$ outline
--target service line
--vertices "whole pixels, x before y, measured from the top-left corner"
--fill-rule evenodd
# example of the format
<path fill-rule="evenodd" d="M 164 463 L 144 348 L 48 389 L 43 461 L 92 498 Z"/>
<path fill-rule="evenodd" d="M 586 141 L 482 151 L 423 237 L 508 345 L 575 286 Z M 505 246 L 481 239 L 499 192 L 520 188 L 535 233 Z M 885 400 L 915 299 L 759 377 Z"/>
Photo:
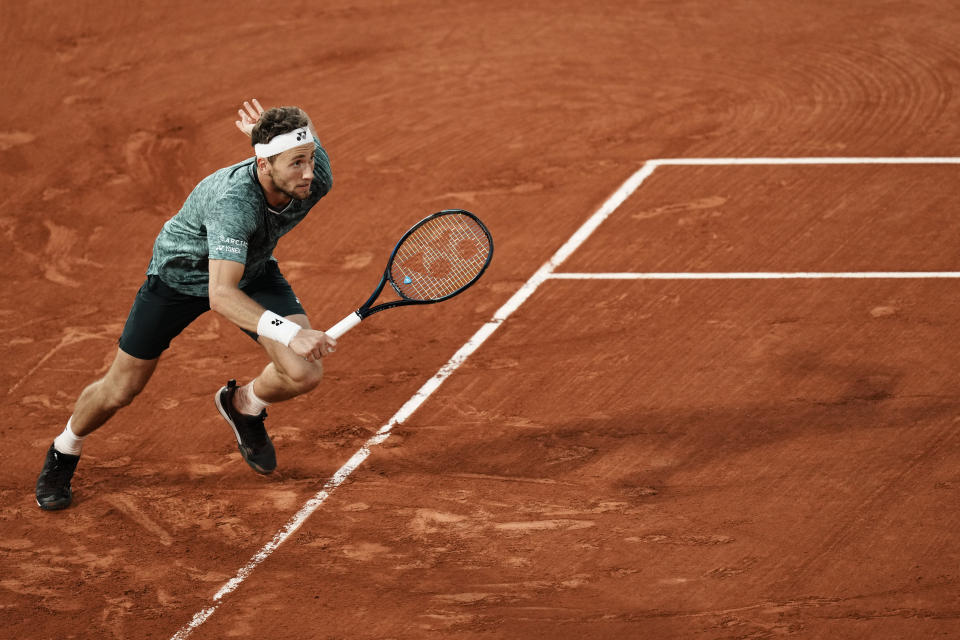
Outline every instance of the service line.
<path fill-rule="evenodd" d="M 851 165 L 855 164 L 878 165 L 897 165 L 960 164 L 960 157 L 778 157 L 730 158 L 669 158 L 652 160 L 647 163 L 656 166 L 773 166 L 796 165 Z"/>
<path fill-rule="evenodd" d="M 893 279 L 960 278 L 960 272 L 711 272 L 659 272 L 575 273 L 551 273 L 549 279 L 566 280 L 591 279 L 596 280 L 765 280 L 788 279 Z"/>

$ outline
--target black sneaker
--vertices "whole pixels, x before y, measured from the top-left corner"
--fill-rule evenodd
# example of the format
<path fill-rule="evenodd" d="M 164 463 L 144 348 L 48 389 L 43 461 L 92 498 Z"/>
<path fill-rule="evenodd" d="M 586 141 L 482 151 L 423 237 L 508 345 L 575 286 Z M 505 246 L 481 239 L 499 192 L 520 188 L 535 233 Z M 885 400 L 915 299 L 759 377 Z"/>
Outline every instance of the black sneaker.
<path fill-rule="evenodd" d="M 258 416 L 249 416 L 241 413 L 234 407 L 233 400 L 237 387 L 235 380 L 229 380 L 228 384 L 219 390 L 215 397 L 215 403 L 220 413 L 233 429 L 238 443 L 238 448 L 245 461 L 257 472 L 263 474 L 270 474 L 277 466 L 274 447 L 264 427 L 264 420 L 267 416 L 266 410 L 262 411 Z"/>
<path fill-rule="evenodd" d="M 81 456 L 65 454 L 57 451 L 52 444 L 47 452 L 45 463 L 36 483 L 36 500 L 39 507 L 45 510 L 58 510 L 67 508 L 71 503 L 72 499 L 71 480 L 79 460 Z"/>

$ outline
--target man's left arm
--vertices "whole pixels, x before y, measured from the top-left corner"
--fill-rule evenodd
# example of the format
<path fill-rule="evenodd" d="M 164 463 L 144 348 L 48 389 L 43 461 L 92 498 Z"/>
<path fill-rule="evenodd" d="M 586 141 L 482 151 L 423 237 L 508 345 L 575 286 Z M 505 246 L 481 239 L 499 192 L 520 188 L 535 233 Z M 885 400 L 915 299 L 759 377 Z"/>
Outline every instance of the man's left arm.
<path fill-rule="evenodd" d="M 265 110 L 255 98 L 250 101 L 244 101 L 242 109 L 238 110 L 240 119 L 235 121 L 236 127 L 250 138 L 253 129 L 262 114 Z M 306 112 L 301 109 L 307 118 L 309 131 L 314 139 L 318 139 L 317 133 L 309 116 Z"/>
<path fill-rule="evenodd" d="M 245 101 L 242 108 L 237 111 L 241 119 L 234 121 L 239 130 L 249 137 L 251 137 L 252 131 L 257 122 L 264 111 L 258 100 L 254 98 L 252 101 Z"/>

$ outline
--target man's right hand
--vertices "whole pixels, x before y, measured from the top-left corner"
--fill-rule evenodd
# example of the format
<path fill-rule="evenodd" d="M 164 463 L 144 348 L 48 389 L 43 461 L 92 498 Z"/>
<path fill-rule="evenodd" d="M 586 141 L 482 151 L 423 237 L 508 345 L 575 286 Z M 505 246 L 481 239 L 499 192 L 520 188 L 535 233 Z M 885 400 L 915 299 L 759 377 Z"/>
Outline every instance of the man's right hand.
<path fill-rule="evenodd" d="M 297 355 L 311 362 L 318 360 L 322 357 L 335 351 L 336 341 L 324 332 L 312 329 L 302 328 L 290 341 L 289 346 Z"/>

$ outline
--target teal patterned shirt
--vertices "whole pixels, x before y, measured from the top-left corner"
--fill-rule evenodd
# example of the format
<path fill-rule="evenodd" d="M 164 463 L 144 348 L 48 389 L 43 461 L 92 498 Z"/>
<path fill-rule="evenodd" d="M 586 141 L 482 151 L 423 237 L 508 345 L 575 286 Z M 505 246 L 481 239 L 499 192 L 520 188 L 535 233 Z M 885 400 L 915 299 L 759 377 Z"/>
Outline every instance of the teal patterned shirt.
<path fill-rule="evenodd" d="M 328 155 L 318 140 L 314 138 L 315 147 L 313 177 L 310 196 L 304 200 L 293 199 L 281 212 L 270 209 L 256 175 L 256 163 L 254 157 L 219 170 L 202 180 L 188 196 L 180 211 L 165 223 L 155 242 L 147 275 L 157 275 L 170 287 L 184 294 L 208 297 L 209 259 L 236 261 L 245 265 L 240 288 L 262 274 L 280 238 L 300 222 L 310 210 L 332 188 L 332 176 Z"/>

